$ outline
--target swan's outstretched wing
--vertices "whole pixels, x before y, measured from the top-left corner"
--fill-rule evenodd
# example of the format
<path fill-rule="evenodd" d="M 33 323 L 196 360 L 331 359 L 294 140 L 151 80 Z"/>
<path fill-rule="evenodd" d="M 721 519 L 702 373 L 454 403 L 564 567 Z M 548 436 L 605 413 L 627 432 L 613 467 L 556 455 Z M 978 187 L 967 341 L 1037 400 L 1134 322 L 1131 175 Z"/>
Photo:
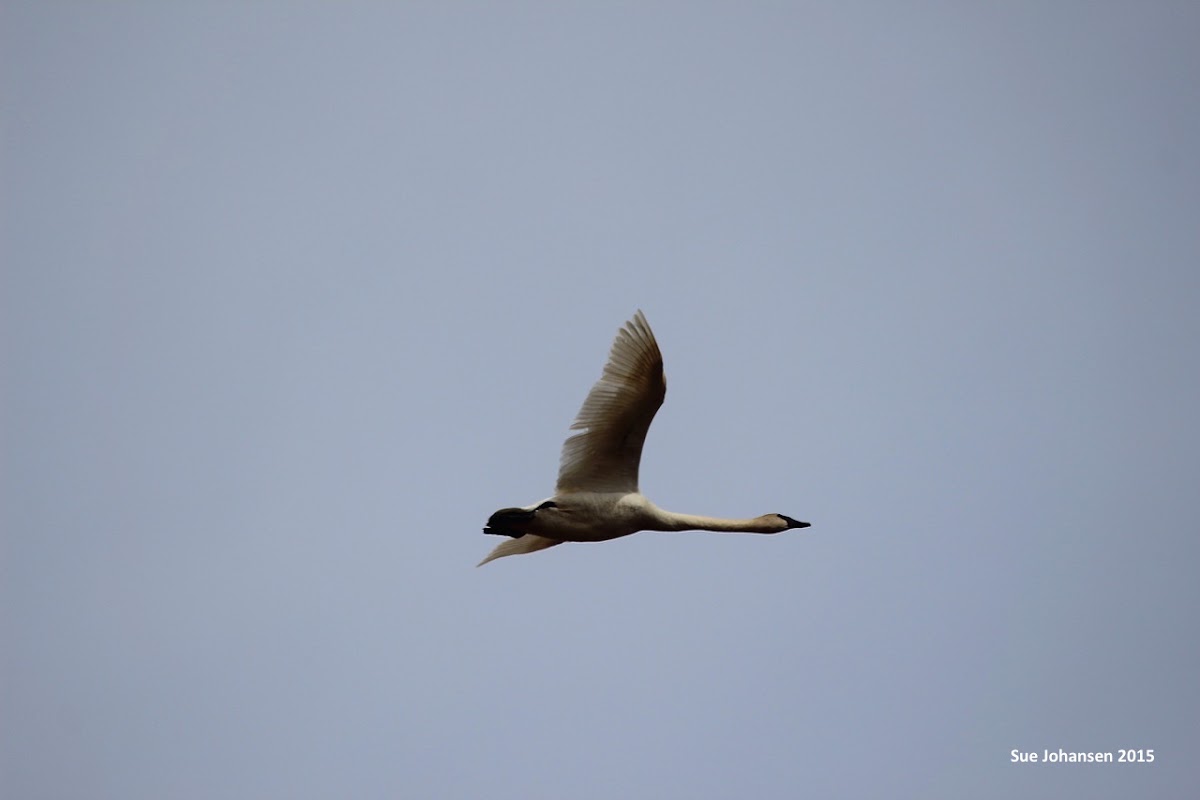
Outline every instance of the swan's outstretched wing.
<path fill-rule="evenodd" d="M 531 534 L 525 534 L 517 538 L 510 539 L 500 544 L 491 551 L 486 558 L 476 566 L 481 566 L 495 559 L 510 555 L 530 553 L 563 543 L 558 540 L 545 538 Z"/>
<path fill-rule="evenodd" d="M 638 492 L 638 471 L 642 448 L 648 429 L 665 396 L 665 382 L 662 357 L 654 336 L 640 309 L 617 333 L 601 378 L 592 388 L 570 429 L 582 431 L 568 438 L 563 447 L 556 493 L 583 492 Z"/>

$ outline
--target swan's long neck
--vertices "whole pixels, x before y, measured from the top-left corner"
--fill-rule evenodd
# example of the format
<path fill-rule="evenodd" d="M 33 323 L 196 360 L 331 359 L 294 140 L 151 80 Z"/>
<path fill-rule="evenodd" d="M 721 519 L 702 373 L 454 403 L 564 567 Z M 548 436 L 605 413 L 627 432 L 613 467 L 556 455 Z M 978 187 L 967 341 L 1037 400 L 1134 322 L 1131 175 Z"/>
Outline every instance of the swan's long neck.
<path fill-rule="evenodd" d="M 692 530 L 739 533 L 775 533 L 782 529 L 781 519 L 772 515 L 743 519 L 729 519 L 676 513 L 655 508 L 654 526 L 648 529 L 653 530 L 674 532 Z"/>

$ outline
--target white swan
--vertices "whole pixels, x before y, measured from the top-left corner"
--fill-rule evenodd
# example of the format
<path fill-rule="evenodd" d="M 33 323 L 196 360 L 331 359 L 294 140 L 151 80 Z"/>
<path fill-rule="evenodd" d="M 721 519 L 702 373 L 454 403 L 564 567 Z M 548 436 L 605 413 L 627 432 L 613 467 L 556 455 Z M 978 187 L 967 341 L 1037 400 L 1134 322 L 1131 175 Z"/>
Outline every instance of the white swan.
<path fill-rule="evenodd" d="M 478 566 L 501 557 L 534 552 L 569 541 L 590 542 L 613 539 L 644 530 L 659 531 L 701 530 L 722 532 L 773 533 L 811 526 L 778 513 L 746 519 L 726 519 L 680 514 L 659 509 L 638 491 L 638 470 L 644 440 L 654 416 L 663 401 L 666 387 L 660 350 L 641 310 L 618 332 L 600 380 L 592 388 L 570 429 L 582 431 L 568 438 L 563 447 L 555 496 L 527 507 L 502 509 L 491 515 L 483 532 L 514 537 L 498 545 Z"/>

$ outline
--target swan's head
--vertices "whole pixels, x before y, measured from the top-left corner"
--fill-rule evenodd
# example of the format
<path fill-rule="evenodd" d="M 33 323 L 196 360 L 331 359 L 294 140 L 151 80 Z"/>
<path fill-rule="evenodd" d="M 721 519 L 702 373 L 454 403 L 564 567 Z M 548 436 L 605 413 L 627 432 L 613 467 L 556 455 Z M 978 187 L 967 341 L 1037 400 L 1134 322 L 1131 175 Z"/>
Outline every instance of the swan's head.
<path fill-rule="evenodd" d="M 773 515 L 781 519 L 786 525 L 785 530 L 804 528 L 811 527 L 810 523 L 798 521 L 794 519 L 781 514 Z"/>

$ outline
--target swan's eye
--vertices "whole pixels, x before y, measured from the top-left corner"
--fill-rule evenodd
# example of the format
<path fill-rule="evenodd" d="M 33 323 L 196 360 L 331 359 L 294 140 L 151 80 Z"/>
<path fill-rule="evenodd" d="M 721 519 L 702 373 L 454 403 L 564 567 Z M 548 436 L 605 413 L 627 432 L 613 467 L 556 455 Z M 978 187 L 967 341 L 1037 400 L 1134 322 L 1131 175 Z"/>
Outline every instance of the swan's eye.
<path fill-rule="evenodd" d="M 552 501 L 546 501 L 541 504 L 534 510 L 541 510 L 551 508 L 557 508 L 557 505 Z"/>

